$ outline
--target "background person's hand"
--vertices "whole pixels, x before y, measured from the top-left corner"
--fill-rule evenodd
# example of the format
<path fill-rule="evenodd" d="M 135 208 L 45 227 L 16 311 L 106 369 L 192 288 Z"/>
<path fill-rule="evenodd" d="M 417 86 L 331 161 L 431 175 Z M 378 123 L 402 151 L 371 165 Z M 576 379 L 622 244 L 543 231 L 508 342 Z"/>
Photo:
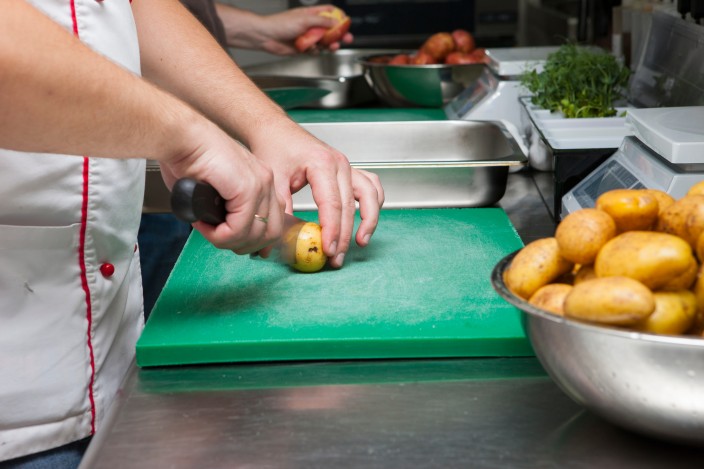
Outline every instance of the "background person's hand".
<path fill-rule="evenodd" d="M 222 21 L 226 31 L 227 40 L 230 47 L 246 49 L 261 50 L 277 55 L 293 55 L 300 52 L 295 48 L 295 40 L 311 28 L 317 27 L 324 28 L 331 28 L 337 24 L 335 19 L 318 15 L 323 11 L 330 11 L 334 7 L 330 5 L 322 5 L 310 7 L 300 7 L 269 15 L 258 15 L 221 4 L 217 4 L 217 12 Z M 341 44 L 350 44 L 353 40 L 353 35 L 348 32 L 342 37 L 341 41 L 330 44 L 327 48 L 334 51 L 340 48 Z"/>

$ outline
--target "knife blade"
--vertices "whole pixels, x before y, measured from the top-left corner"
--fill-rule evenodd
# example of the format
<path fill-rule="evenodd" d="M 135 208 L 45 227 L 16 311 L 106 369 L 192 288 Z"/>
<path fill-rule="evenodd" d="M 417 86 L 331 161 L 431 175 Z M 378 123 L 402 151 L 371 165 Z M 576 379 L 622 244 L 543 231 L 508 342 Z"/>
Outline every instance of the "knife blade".
<path fill-rule="evenodd" d="M 181 178 L 173 185 L 170 201 L 171 207 L 175 216 L 181 220 L 190 223 L 197 221 L 202 221 L 214 226 L 224 222 L 227 214 L 224 198 L 209 184 L 200 182 L 191 178 Z M 280 252 L 280 262 L 291 264 L 295 258 L 296 243 L 301 229 L 308 222 L 292 215 L 285 213 L 283 235 L 279 243 L 275 246 Z"/>

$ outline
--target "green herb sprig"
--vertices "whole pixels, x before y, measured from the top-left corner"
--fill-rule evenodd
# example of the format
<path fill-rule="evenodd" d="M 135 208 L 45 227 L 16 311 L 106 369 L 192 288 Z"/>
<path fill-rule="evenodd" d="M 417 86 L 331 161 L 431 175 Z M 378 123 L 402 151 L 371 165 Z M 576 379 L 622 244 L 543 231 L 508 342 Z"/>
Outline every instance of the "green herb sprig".
<path fill-rule="evenodd" d="M 615 103 L 624 98 L 631 71 L 618 62 L 616 58 L 602 50 L 577 46 L 576 44 L 569 43 L 563 45 L 555 52 L 548 56 L 542 71 L 531 70 L 522 75 L 521 82 L 533 95 L 531 99 L 533 104 L 553 112 L 560 111 L 566 118 L 609 117 L 616 115 Z"/>

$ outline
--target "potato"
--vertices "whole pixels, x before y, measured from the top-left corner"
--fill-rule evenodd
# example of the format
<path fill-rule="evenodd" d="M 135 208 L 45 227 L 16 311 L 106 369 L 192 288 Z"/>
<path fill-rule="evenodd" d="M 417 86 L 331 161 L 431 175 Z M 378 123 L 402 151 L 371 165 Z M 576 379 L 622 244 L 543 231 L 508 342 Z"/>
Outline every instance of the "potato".
<path fill-rule="evenodd" d="M 592 264 L 587 265 L 580 265 L 576 272 L 574 278 L 573 285 L 595 278 L 597 278 L 596 273 Z"/>
<path fill-rule="evenodd" d="M 419 51 L 415 54 L 410 56 L 409 60 L 409 64 L 414 65 L 422 65 L 435 64 L 438 62 L 431 55 L 423 51 Z"/>
<path fill-rule="evenodd" d="M 313 48 L 319 43 L 328 46 L 336 42 L 340 41 L 349 30 L 351 24 L 351 20 L 344 11 L 334 6 L 332 9 L 319 12 L 318 15 L 330 18 L 336 21 L 335 25 L 329 28 L 312 27 L 296 38 L 294 45 L 299 52 L 305 52 Z"/>
<path fill-rule="evenodd" d="M 388 64 L 393 65 L 405 65 L 409 64 L 410 60 L 410 56 L 406 54 L 398 54 L 394 56 L 393 56 L 388 63 Z"/>
<path fill-rule="evenodd" d="M 325 34 L 327 30 L 321 27 L 314 27 L 309 29 L 304 33 L 297 37 L 295 41 L 295 46 L 298 51 L 302 53 L 314 48 L 317 43 L 322 39 Z"/>
<path fill-rule="evenodd" d="M 639 231 L 629 231 L 615 237 L 606 243 L 599 253 L 594 264 L 595 271 L 598 277 L 624 276 L 640 281 L 650 289 L 657 290 L 685 272 L 692 267 L 693 254 L 690 246 L 682 239 L 676 236 L 663 233 Z"/>
<path fill-rule="evenodd" d="M 530 298 L 529 302 L 535 306 L 544 310 L 560 315 L 564 315 L 564 302 L 565 298 L 572 288 L 571 285 L 560 283 L 553 283 L 544 286 L 537 290 Z"/>
<path fill-rule="evenodd" d="M 692 186 L 690 188 L 686 194 L 687 195 L 704 195 L 704 181 L 699 181 L 701 182 L 696 183 Z"/>
<path fill-rule="evenodd" d="M 653 294 L 655 301 L 655 308 L 654 312 L 641 322 L 633 327 L 637 330 L 658 334 L 682 334 L 689 330 L 693 324 L 697 310 L 697 301 L 695 295 L 691 291 L 685 290 L 665 292 L 656 292 Z"/>
<path fill-rule="evenodd" d="M 656 189 L 640 189 L 643 191 L 653 196 L 657 200 L 658 204 L 658 214 L 660 214 L 664 211 L 670 206 L 675 203 L 675 199 L 670 195 L 666 192 Z"/>
<path fill-rule="evenodd" d="M 323 251 L 322 240 L 322 231 L 321 226 L 316 223 L 308 222 L 303 225 L 297 238 L 295 250 L 295 261 L 290 265 L 296 270 L 307 273 L 319 271 L 324 267 L 327 261 L 327 257 Z"/>
<path fill-rule="evenodd" d="M 691 248 L 696 250 L 696 244 L 700 235 L 704 230 L 704 195 L 687 195 L 677 201 L 662 213 L 658 218 L 658 222 L 656 226 L 656 231 L 672 234 L 680 237 L 690 244 Z"/>
<path fill-rule="evenodd" d="M 702 232 L 699 236 L 696 243 L 695 248 L 696 257 L 697 257 L 700 262 L 704 262 L 704 232 Z"/>
<path fill-rule="evenodd" d="M 560 255 L 558 244 L 554 237 L 538 239 L 530 243 L 518 252 L 505 272 L 504 279 L 507 286 L 513 293 L 522 298 L 527 300 L 541 287 L 550 283 L 555 279 L 573 268 L 573 264 Z"/>
<path fill-rule="evenodd" d="M 636 280 L 626 277 L 609 277 L 589 280 L 574 286 L 565 298 L 564 309 L 566 317 L 597 323 L 622 326 L 632 326 L 644 320 L 655 310 L 655 300 L 651 291 L 644 285 Z"/>
<path fill-rule="evenodd" d="M 467 31 L 462 29 L 456 29 L 451 33 L 454 43 L 455 47 L 455 51 L 462 53 L 468 53 L 472 51 L 475 47 L 475 41 L 473 35 Z"/>
<path fill-rule="evenodd" d="M 325 266 L 327 259 L 322 247 L 322 230 L 321 226 L 313 222 L 301 222 L 289 227 L 282 237 L 282 248 L 280 252 L 281 259 L 297 271 L 308 273 L 320 271 Z"/>
<path fill-rule="evenodd" d="M 699 268 L 698 277 L 692 289 L 697 301 L 697 311 L 692 326 L 688 332 L 692 334 L 701 335 L 704 331 L 704 265 Z"/>
<path fill-rule="evenodd" d="M 424 42 L 420 49 L 421 51 L 426 53 L 433 57 L 438 62 L 442 62 L 448 54 L 455 50 L 455 42 L 451 33 L 441 32 L 432 35 Z"/>
<path fill-rule="evenodd" d="M 596 208 L 610 214 L 616 225 L 618 232 L 623 232 L 635 230 L 650 230 L 656 224 L 658 217 L 658 203 L 654 196 L 642 190 L 634 189 L 616 189 L 604 193 L 597 198 L 596 203 Z"/>
<path fill-rule="evenodd" d="M 694 283 L 698 275 L 699 265 L 693 257 L 689 266 L 683 273 L 675 277 L 659 288 L 660 290 L 669 291 L 685 290 L 690 288 Z"/>
<path fill-rule="evenodd" d="M 562 256 L 577 264 L 592 264 L 595 260 L 598 253 L 605 243 L 616 235 L 616 225 L 612 217 L 607 212 L 591 208 L 586 208 L 574 212 L 566 216 L 558 225 L 555 234 Z"/>
<path fill-rule="evenodd" d="M 351 18 L 347 16 L 345 12 L 339 8 L 334 7 L 330 10 L 321 11 L 318 15 L 330 18 L 336 21 L 335 25 L 327 30 L 320 41 L 323 45 L 328 46 L 336 42 L 340 41 L 349 30 L 351 25 Z"/>
<path fill-rule="evenodd" d="M 451 52 L 445 59 L 444 63 L 449 65 L 462 64 L 477 64 L 484 63 L 484 57 L 479 57 L 473 53 Z"/>

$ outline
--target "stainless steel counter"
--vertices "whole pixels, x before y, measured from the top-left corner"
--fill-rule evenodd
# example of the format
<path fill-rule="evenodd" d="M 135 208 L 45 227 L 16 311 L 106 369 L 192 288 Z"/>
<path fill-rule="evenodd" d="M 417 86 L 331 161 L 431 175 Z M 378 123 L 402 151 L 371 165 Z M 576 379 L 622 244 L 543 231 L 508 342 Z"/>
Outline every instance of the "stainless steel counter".
<path fill-rule="evenodd" d="M 653 440 L 616 428 L 575 404 L 551 381 L 534 358 L 446 359 L 251 364 L 143 369 L 133 368 L 101 431 L 94 438 L 80 468 L 306 468 L 323 467 L 404 468 L 410 467 L 543 468 L 658 468 L 701 467 L 703 450 Z M 511 173 L 506 194 L 501 202 L 525 243 L 554 233 L 554 224 L 535 185 L 549 184 L 550 173 Z"/>

